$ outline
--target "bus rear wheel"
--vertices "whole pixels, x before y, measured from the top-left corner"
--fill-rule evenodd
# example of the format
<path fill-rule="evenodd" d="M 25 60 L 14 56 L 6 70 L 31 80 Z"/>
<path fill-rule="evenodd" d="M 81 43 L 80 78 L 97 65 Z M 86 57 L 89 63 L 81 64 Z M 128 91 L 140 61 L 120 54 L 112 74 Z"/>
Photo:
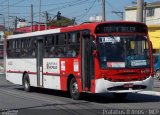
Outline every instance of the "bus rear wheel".
<path fill-rule="evenodd" d="M 23 80 L 23 85 L 24 89 L 26 92 L 30 92 L 31 90 L 30 82 L 29 79 L 29 75 L 27 74 L 25 74 Z"/>
<path fill-rule="evenodd" d="M 72 78 L 70 82 L 70 96 L 75 100 L 81 99 L 80 98 L 80 92 L 78 90 L 78 86 L 77 82 L 75 78 Z"/>

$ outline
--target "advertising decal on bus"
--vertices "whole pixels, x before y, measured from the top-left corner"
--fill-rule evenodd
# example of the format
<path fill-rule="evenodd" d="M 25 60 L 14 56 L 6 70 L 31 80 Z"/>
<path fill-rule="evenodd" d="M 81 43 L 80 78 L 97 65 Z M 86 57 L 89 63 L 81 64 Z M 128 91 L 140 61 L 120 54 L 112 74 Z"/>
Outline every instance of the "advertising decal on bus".
<path fill-rule="evenodd" d="M 50 73 L 54 73 L 59 74 L 60 72 L 60 70 L 59 59 L 44 59 L 43 62 L 44 67 L 43 65 L 43 70 L 46 74 L 46 72 Z"/>
<path fill-rule="evenodd" d="M 66 69 L 65 65 L 65 61 L 61 61 L 61 71 L 65 71 Z"/>

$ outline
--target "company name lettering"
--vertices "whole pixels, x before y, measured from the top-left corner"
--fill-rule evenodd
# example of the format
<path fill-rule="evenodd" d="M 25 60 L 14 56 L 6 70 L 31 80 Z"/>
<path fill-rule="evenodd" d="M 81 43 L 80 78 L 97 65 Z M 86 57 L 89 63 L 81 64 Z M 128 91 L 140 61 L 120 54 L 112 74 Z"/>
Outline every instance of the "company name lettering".
<path fill-rule="evenodd" d="M 47 62 L 47 69 L 57 69 L 57 63 L 55 62 Z"/>

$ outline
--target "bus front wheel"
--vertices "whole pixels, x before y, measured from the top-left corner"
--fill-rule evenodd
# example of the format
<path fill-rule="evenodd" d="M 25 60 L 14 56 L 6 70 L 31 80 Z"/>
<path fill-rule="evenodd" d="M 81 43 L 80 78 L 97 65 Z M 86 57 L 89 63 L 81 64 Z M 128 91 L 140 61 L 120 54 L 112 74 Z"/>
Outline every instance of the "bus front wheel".
<path fill-rule="evenodd" d="M 30 82 L 29 79 L 29 75 L 27 74 L 25 74 L 23 80 L 23 86 L 25 91 L 30 92 L 31 90 Z"/>
<path fill-rule="evenodd" d="M 75 100 L 78 100 L 80 97 L 80 92 L 78 90 L 78 86 L 77 82 L 75 78 L 72 78 L 70 82 L 70 93 L 71 97 Z"/>

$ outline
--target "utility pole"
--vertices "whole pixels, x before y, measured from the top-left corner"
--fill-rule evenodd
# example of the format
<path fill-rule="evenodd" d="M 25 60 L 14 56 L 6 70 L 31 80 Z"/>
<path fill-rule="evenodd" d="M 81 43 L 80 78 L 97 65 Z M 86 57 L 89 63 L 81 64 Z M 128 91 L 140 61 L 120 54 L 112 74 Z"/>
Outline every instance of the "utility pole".
<path fill-rule="evenodd" d="M 144 0 L 137 0 L 137 21 L 139 22 L 143 22 L 143 10 L 144 4 Z M 138 45 L 137 50 L 139 55 L 142 51 L 143 53 L 143 50 L 142 50 L 144 46 L 144 44 L 139 41 L 138 40 Z"/>
<path fill-rule="evenodd" d="M 31 4 L 31 32 L 33 32 L 33 4 Z"/>
<path fill-rule="evenodd" d="M 102 0 L 102 21 L 105 21 L 105 0 Z"/>
<path fill-rule="evenodd" d="M 15 28 L 14 28 L 16 32 L 17 24 L 17 16 L 15 16 Z"/>
<path fill-rule="evenodd" d="M 4 30 L 5 32 L 5 16 L 2 14 L 0 14 L 2 17 L 3 15 L 3 20 Z"/>
<path fill-rule="evenodd" d="M 137 21 L 139 22 L 143 22 L 143 10 L 144 4 L 144 0 L 137 0 Z"/>
<path fill-rule="evenodd" d="M 40 28 L 41 24 L 40 26 L 41 18 L 41 0 L 39 0 L 39 22 L 38 27 L 38 31 L 40 31 Z"/>
<path fill-rule="evenodd" d="M 46 19 L 45 28 L 46 31 L 48 28 L 48 12 L 46 11 L 45 15 Z"/>
<path fill-rule="evenodd" d="M 8 33 L 10 31 L 9 22 L 9 0 L 8 1 Z"/>
<path fill-rule="evenodd" d="M 144 3 L 143 7 L 144 5 L 143 12 L 143 22 L 146 23 L 146 12 L 147 2 L 144 2 Z"/>

